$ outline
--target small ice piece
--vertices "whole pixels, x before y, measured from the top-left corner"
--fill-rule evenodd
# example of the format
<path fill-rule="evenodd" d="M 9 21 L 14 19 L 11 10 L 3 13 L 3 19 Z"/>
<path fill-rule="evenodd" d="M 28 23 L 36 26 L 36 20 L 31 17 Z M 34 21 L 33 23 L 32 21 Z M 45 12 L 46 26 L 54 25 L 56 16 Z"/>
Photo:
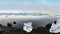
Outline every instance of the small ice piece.
<path fill-rule="evenodd" d="M 52 25 L 49 31 L 49 32 L 54 33 L 59 33 L 60 31 L 60 19 L 58 19 L 56 24 L 52 23 Z"/>
<path fill-rule="evenodd" d="M 32 22 L 27 22 L 29 23 L 24 23 L 23 30 L 27 32 L 31 32 L 33 28 L 32 26 Z"/>

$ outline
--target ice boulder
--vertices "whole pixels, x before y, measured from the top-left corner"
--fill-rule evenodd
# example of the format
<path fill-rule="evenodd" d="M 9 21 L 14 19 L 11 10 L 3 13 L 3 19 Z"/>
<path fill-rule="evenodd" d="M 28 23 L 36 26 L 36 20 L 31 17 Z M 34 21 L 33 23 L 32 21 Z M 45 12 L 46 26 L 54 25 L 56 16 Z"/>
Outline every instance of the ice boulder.
<path fill-rule="evenodd" d="M 31 32 L 33 28 L 32 26 L 32 22 L 26 22 L 28 23 L 24 23 L 23 30 L 27 32 Z"/>
<path fill-rule="evenodd" d="M 53 22 L 51 27 L 49 31 L 49 32 L 54 33 L 59 33 L 60 31 L 60 20 L 59 18 L 55 24 L 53 23 L 55 22 Z"/>

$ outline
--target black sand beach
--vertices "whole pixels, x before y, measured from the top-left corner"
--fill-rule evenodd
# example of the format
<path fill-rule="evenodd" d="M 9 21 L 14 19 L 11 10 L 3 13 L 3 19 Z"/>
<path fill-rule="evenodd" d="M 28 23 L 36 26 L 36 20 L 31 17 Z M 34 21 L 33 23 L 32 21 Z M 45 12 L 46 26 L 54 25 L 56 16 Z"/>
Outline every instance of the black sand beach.
<path fill-rule="evenodd" d="M 20 28 L 15 28 L 15 27 L 5 27 L 5 26 L 0 26 L 0 29 L 2 29 L 3 31 L 0 30 L 0 34 L 54 34 L 54 33 L 51 33 L 49 32 L 49 28 L 50 28 L 51 24 L 48 24 L 44 29 L 43 27 L 38 27 L 39 28 L 33 29 L 30 33 L 28 33 L 21 29 Z M 56 33 L 55 34 L 56 34 Z M 58 33 L 59 34 L 59 33 Z"/>
<path fill-rule="evenodd" d="M 52 17 L 50 18 L 50 17 L 42 18 L 38 16 L 37 18 L 34 18 L 30 16 L 30 17 L 27 18 L 27 16 L 22 18 L 21 16 L 18 17 L 16 16 L 16 17 L 15 16 L 11 16 L 7 18 L 7 17 L 4 17 L 5 19 L 4 20 L 2 16 L 0 21 L 0 34 L 53 34 L 49 32 L 49 29 L 51 27 L 51 24 L 53 21 L 57 20 L 57 18 Z M 25 31 L 22 28 L 25 22 L 29 22 L 31 19 L 32 25 L 34 28 L 30 33 L 28 33 Z M 13 21 L 16 21 L 16 24 L 12 24 L 13 23 Z M 11 23 L 10 25 L 7 26 L 8 23 Z M 12 24 L 12 27 L 11 27 L 11 24 Z M 46 27 L 43 27 L 43 26 L 46 26 Z M 21 17 L 21 19 L 19 19 Z M 3 26 L 1 26 L 2 24 Z M 8 26 L 10 26 L 9 28 Z M 13 17 L 13 18 L 12 17 Z M 15 18 L 14 17 L 15 17 Z M 39 17 L 39 18 L 38 18 Z M 48 24 L 48 25 L 47 25 Z M 6 25 L 6 26 L 5 25 Z M 47 25 L 47 26 L 46 25 Z M 14 26 L 14 27 L 13 27 Z"/>

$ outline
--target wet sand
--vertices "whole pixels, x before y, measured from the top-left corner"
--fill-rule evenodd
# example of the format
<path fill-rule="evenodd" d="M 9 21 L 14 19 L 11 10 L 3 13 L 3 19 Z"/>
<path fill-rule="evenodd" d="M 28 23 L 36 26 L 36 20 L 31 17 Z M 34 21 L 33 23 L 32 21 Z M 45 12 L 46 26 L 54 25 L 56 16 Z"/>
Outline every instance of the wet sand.
<path fill-rule="evenodd" d="M 50 24 L 54 21 L 58 19 L 55 17 L 43 16 L 34 16 L 30 15 L 24 16 L 20 15 L 16 16 L 18 15 L 3 15 L 1 16 L 0 17 L 0 24 L 5 25 L 3 26 L 7 26 L 7 23 L 11 23 L 12 25 L 12 27 L 16 27 L 19 28 L 17 27 L 22 28 L 24 24 L 24 23 L 28 22 L 32 22 L 33 27 L 36 28 L 42 26 L 40 27 L 44 27 L 48 24 Z M 17 24 L 13 24 L 13 21 L 17 22 L 15 23 Z"/>
<path fill-rule="evenodd" d="M 51 18 L 46 16 L 15 16 L 16 15 L 6 16 L 5 14 L 4 16 L 0 16 L 0 29 L 3 29 L 4 30 L 3 33 L 1 31 L 0 34 L 2 33 L 3 34 L 53 34 L 49 32 L 49 28 L 50 28 L 51 24 L 50 25 L 47 25 L 47 24 L 52 22 L 58 19 L 55 18 L 55 17 L 52 17 Z M 23 27 L 23 23 L 31 21 L 32 22 L 33 27 L 38 27 L 32 30 L 32 32 L 29 33 L 25 32 L 22 28 Z M 9 23 L 9 22 L 12 23 L 13 25 L 12 25 L 13 27 L 7 27 L 7 23 Z M 18 23 L 14 25 L 12 22 L 15 21 Z M 46 26 L 46 27 L 43 28 L 43 27 L 40 26 Z M 46 25 L 47 25 L 47 26 Z M 19 28 L 18 28 L 19 27 Z"/>

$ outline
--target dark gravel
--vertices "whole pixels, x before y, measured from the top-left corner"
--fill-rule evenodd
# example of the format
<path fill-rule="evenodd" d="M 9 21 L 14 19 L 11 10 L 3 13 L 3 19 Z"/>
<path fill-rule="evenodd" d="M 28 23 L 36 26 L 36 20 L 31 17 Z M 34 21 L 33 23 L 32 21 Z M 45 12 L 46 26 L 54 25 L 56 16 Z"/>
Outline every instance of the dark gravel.
<path fill-rule="evenodd" d="M 26 32 L 19 28 L 10 27 L 0 26 L 0 30 L 1 29 L 5 31 L 0 31 L 0 34 L 54 34 L 55 33 L 50 33 L 49 30 L 49 29 L 51 25 L 52 24 L 48 24 L 45 28 L 41 27 L 34 29 L 32 29 L 34 30 L 29 33 Z M 58 34 L 60 34 L 59 32 Z"/>

